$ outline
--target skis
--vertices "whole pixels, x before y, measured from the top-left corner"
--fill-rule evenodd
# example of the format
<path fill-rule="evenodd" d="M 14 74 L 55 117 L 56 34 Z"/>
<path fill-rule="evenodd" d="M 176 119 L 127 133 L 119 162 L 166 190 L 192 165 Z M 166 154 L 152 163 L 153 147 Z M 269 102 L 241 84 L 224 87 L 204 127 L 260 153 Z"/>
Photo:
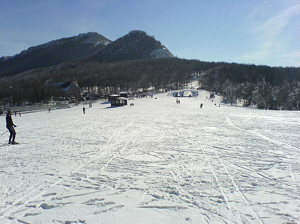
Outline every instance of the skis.
<path fill-rule="evenodd" d="M 21 144 L 16 142 L 14 143 L 8 143 L 0 144 L 0 147 L 8 146 L 12 145 L 16 145 Z"/>

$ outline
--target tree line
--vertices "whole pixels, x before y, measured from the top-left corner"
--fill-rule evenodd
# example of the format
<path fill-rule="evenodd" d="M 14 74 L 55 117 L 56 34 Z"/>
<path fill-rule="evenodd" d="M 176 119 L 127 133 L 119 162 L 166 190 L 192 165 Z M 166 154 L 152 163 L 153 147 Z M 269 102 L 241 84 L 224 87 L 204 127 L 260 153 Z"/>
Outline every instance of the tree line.
<path fill-rule="evenodd" d="M 190 60 L 175 58 L 165 58 L 163 59 L 148 59 L 132 60 L 113 62 L 101 62 L 94 60 L 79 60 L 65 63 L 50 67 L 37 69 L 26 72 L 10 77 L 5 77 L 1 79 L 0 100 L 9 100 L 13 96 L 13 104 L 21 104 L 25 102 L 46 102 L 51 98 L 55 98 L 59 97 L 57 90 L 52 86 L 45 85 L 46 81 L 51 79 L 51 82 L 77 81 L 80 87 L 85 87 L 89 88 L 96 87 L 104 93 L 116 93 L 120 91 L 136 92 L 140 88 L 146 89 L 151 87 L 158 91 L 162 89 L 178 89 L 188 84 L 194 76 L 199 76 L 199 83 L 202 89 L 221 94 L 225 100 L 235 103 L 239 100 L 243 101 L 245 106 L 253 104 L 265 109 L 276 109 L 299 110 L 300 94 L 299 96 L 300 68 L 291 67 L 287 68 L 250 65 L 245 65 L 233 63 L 217 62 L 205 62 L 197 60 Z"/>
<path fill-rule="evenodd" d="M 300 68 L 296 68 L 290 67 L 286 68 L 278 67 L 258 66 L 252 65 L 241 65 L 233 63 L 219 66 L 208 71 L 203 75 L 199 81 L 204 89 L 214 92 L 216 92 L 223 96 L 224 100 L 233 104 L 240 102 L 245 106 L 254 105 L 262 109 L 272 109 L 276 110 L 280 109 L 285 110 L 300 110 Z"/>

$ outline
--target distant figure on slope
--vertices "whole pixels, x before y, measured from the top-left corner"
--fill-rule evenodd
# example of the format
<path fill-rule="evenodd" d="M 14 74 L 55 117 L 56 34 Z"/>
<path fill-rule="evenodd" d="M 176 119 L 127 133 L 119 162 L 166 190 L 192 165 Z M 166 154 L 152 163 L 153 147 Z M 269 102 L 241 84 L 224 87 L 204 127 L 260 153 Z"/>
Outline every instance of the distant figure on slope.
<path fill-rule="evenodd" d="M 7 111 L 6 120 L 6 127 L 9 131 L 10 133 L 9 140 L 8 144 L 17 144 L 17 142 L 15 142 L 16 131 L 15 131 L 14 127 L 18 127 L 13 123 L 11 116 L 12 112 L 9 110 Z"/>
<path fill-rule="evenodd" d="M 203 104 L 201 102 L 200 107 L 201 110 L 203 108 Z"/>
<path fill-rule="evenodd" d="M 85 107 L 83 107 L 83 112 L 85 115 Z"/>

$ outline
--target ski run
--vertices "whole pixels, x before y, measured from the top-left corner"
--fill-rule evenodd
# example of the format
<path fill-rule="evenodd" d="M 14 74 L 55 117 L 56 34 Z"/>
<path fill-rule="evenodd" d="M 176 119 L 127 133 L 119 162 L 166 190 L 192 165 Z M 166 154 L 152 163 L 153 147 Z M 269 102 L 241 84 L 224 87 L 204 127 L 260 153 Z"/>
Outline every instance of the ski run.
<path fill-rule="evenodd" d="M 300 111 L 273 111 L 225 105 L 217 96 L 213 102 L 207 99 L 209 92 L 199 91 L 199 97 L 182 97 L 179 104 L 171 93 L 155 94 L 153 98 L 145 98 L 130 100 L 135 106 L 112 107 L 107 102 L 95 101 L 91 107 L 82 104 L 71 108 L 24 114 L 20 116 L 12 116 L 16 127 L 18 145 L 7 145 L 9 133 L 4 134 L 0 139 L 0 224 L 15 223 L 28 224 L 43 223 L 72 224 L 77 223 L 94 224 L 131 224 L 136 223 L 155 224 L 170 223 L 174 224 L 191 223 L 300 223 L 300 139 L 299 135 L 300 119 Z M 5 132 L 5 116 L 0 116 L 0 133 Z M 84 115 L 82 111 L 83 106 L 87 108 Z"/>

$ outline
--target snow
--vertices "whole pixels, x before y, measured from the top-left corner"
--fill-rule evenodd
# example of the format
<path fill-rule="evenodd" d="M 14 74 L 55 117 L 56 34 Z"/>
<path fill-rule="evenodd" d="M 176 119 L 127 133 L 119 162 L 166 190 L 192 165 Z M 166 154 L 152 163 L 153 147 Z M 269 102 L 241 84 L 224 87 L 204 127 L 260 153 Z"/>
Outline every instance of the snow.
<path fill-rule="evenodd" d="M 165 46 L 163 49 L 157 49 L 151 52 L 151 57 L 156 58 L 169 58 L 174 57 L 166 50 Z"/>
<path fill-rule="evenodd" d="M 269 111 L 224 105 L 217 97 L 214 102 L 206 100 L 207 92 L 201 90 L 198 97 L 180 98 L 181 103 L 177 105 L 172 93 L 156 94 L 153 98 L 133 99 L 134 106 L 128 106 L 112 108 L 110 104 L 100 101 L 94 102 L 91 108 L 86 105 L 75 106 L 71 108 L 24 114 L 13 118 L 16 127 L 18 145 L 7 145 L 8 133 L 0 137 L 0 223 L 166 223 L 291 223 L 298 223 L 300 219 L 300 142 L 299 134 L 300 113 L 295 111 Z M 0 134 L 5 131 L 5 116 L 0 118 Z M 83 106 L 87 107 L 85 115 L 82 111 Z M 203 102 L 203 109 L 198 108 Z"/>

